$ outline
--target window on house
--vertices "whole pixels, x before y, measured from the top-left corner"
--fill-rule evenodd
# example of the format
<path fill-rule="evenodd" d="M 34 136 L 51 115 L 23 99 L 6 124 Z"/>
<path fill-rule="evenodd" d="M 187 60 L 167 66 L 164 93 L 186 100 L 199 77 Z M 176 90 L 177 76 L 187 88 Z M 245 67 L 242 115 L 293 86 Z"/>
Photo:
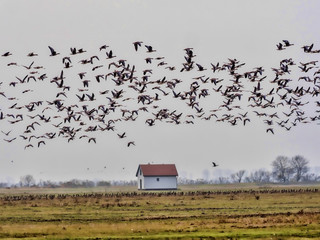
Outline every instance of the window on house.
<path fill-rule="evenodd" d="M 159 178 L 155 179 L 158 181 L 161 179 Z"/>

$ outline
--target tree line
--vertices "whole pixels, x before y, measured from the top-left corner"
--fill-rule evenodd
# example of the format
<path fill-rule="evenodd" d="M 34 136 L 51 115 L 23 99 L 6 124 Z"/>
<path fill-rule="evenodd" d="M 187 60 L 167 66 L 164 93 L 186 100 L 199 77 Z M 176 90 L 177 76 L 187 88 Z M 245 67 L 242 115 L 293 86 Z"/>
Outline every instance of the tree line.
<path fill-rule="evenodd" d="M 66 181 L 61 181 L 57 182 L 49 180 L 41 180 L 37 183 L 35 179 L 31 174 L 26 174 L 28 175 L 21 176 L 20 179 L 19 183 L 13 184 L 6 183 L 2 182 L 0 182 L 0 188 L 19 187 L 32 187 L 55 188 L 84 188 L 99 187 L 122 186 L 130 186 L 137 185 L 137 180 L 125 181 L 122 180 L 118 181 L 117 180 L 111 181 L 100 180 L 98 181 L 86 180 L 74 179 Z"/>
<path fill-rule="evenodd" d="M 263 169 L 256 170 L 251 172 L 244 170 L 240 170 L 234 173 L 229 176 L 225 176 L 219 177 L 215 179 L 198 179 L 194 180 L 182 178 L 178 179 L 180 184 L 217 184 L 240 183 L 244 182 L 249 183 L 291 183 L 306 182 L 304 183 L 320 182 L 320 176 L 310 172 L 309 161 L 304 157 L 300 155 L 297 155 L 291 158 L 286 156 L 281 155 L 277 157 L 271 164 L 272 170 L 270 171 Z"/>
<path fill-rule="evenodd" d="M 256 170 L 252 172 L 248 172 L 245 170 L 240 170 L 226 177 L 219 177 L 215 179 L 195 179 L 197 180 L 182 178 L 178 178 L 178 184 L 182 185 L 187 184 L 217 184 L 240 183 L 246 182 L 247 183 L 291 183 L 306 182 L 304 183 L 320 182 L 320 176 L 310 172 L 309 161 L 304 157 L 300 155 L 297 155 L 292 158 L 280 155 L 271 164 L 273 170 L 269 171 L 262 169 Z M 48 180 L 40 180 L 38 183 L 33 176 L 29 174 L 20 177 L 19 183 L 15 184 L 0 182 L 0 188 L 11 187 L 39 187 L 56 188 L 60 187 L 69 188 L 83 188 L 98 187 L 121 186 L 137 186 L 137 180 L 124 181 L 126 180 L 116 181 L 107 181 L 103 180 L 97 181 L 73 179 L 68 181 L 64 181 L 56 182 Z"/>

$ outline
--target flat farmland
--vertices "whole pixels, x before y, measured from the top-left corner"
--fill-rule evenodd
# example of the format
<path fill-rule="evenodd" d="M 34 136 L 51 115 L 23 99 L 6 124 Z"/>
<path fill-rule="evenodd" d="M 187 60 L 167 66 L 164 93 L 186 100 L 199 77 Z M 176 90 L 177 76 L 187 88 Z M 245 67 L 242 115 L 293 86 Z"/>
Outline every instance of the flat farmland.
<path fill-rule="evenodd" d="M 302 239 L 320 239 L 320 185 L 306 186 L 265 187 L 249 186 L 227 186 L 207 185 L 205 186 L 184 186 L 178 191 L 134 191 L 135 188 L 125 187 L 93 189 L 4 189 L 0 190 L 0 238 L 5 239 L 140 239 Z"/>

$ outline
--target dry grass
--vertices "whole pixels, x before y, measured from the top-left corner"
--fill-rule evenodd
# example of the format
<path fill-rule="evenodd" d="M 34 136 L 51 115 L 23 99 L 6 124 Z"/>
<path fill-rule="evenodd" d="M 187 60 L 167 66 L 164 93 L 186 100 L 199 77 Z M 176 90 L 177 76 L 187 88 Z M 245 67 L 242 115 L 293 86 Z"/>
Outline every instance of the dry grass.
<path fill-rule="evenodd" d="M 312 191 L 264 193 L 257 194 L 258 188 L 253 192 L 243 192 L 241 188 L 236 187 L 231 189 L 213 189 L 209 192 L 200 191 L 191 193 L 187 191 L 177 192 L 182 194 L 168 196 L 163 192 L 154 192 L 152 196 L 146 192 L 140 192 L 133 196 L 126 196 L 125 191 L 120 192 L 110 191 L 115 195 L 107 194 L 66 194 L 59 197 L 57 193 L 53 199 L 36 198 L 40 195 L 10 193 L 16 196 L 26 196 L 20 200 L 14 200 L 8 192 L 0 200 L 0 238 L 7 239 L 23 238 L 28 239 L 41 239 L 45 237 L 49 239 L 108 239 L 113 238 L 126 239 L 139 238 L 143 237 L 148 239 L 184 239 L 189 238 L 198 239 L 207 238 L 223 239 L 232 238 L 251 239 L 255 238 L 264 239 L 287 239 L 320 238 L 320 191 L 316 192 Z M 49 193 L 44 190 L 36 194 Z"/>

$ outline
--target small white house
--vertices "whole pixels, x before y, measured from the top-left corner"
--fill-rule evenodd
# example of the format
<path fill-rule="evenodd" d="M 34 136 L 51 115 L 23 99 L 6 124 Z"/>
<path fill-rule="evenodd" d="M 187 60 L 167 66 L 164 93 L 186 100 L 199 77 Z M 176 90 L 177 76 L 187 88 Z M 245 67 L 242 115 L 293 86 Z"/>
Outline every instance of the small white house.
<path fill-rule="evenodd" d="M 141 190 L 170 190 L 177 189 L 177 179 L 178 173 L 175 164 L 140 164 L 138 167 L 137 171 L 136 176 L 138 179 L 138 189 Z"/>

